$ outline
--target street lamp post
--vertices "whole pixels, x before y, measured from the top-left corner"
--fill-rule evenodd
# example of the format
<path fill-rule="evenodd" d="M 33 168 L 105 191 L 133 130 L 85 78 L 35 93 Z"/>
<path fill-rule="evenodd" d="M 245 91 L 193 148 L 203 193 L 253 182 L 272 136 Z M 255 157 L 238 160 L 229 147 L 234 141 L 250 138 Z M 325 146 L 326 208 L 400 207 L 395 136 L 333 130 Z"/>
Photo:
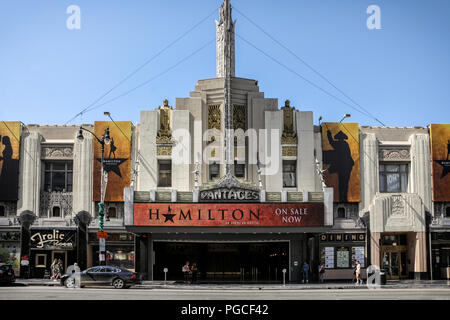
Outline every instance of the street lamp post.
<path fill-rule="evenodd" d="M 81 142 L 84 138 L 83 135 L 83 131 L 86 131 L 93 135 L 101 146 L 101 174 L 100 176 L 101 180 L 101 184 L 100 201 L 98 206 L 99 212 L 99 231 L 103 232 L 104 222 L 104 200 L 106 192 L 106 184 L 107 182 L 104 169 L 104 153 L 105 145 L 110 145 L 110 140 L 109 127 L 106 128 L 104 133 L 101 139 L 96 136 L 93 132 L 80 126 L 80 128 L 77 136 L 77 140 Z M 105 239 L 99 238 L 99 253 L 101 257 L 103 257 L 104 264 L 106 265 L 105 248 Z"/>

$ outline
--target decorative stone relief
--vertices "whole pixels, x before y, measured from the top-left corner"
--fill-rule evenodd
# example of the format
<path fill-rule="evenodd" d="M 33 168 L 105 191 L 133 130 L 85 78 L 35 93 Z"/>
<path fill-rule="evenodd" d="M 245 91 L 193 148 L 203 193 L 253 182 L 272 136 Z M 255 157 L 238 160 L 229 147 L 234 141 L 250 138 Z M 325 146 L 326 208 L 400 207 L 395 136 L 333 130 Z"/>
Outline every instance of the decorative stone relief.
<path fill-rule="evenodd" d="M 221 129 L 221 116 L 220 105 L 209 105 L 208 108 L 208 129 L 215 129 L 220 131 Z M 216 138 L 217 137 L 214 136 L 210 137 L 209 143 L 214 142 Z"/>
<path fill-rule="evenodd" d="M 397 148 L 393 149 L 394 148 L 380 148 L 379 153 L 379 157 L 381 161 L 410 161 L 411 158 L 410 153 L 410 149 L 408 148 L 400 148 L 402 149 Z"/>
<path fill-rule="evenodd" d="M 65 145 L 63 146 L 46 146 L 42 147 L 41 158 L 44 160 L 51 160 L 68 159 L 72 159 L 73 157 L 73 146 L 71 145 Z"/>
<path fill-rule="evenodd" d="M 116 208 L 116 216 L 115 218 L 120 218 L 124 217 L 124 203 L 114 202 L 105 202 L 105 206 L 104 210 L 105 214 L 105 218 L 106 218 L 110 208 L 112 208 L 110 207 Z M 95 216 L 98 217 L 98 202 L 96 202 L 95 207 Z M 96 223 L 93 219 L 91 222 L 96 224 Z M 110 218 L 114 218 L 115 217 L 108 217 Z"/>
<path fill-rule="evenodd" d="M 73 198 L 72 192 L 53 192 L 41 191 L 40 196 L 40 204 L 39 213 L 40 217 L 51 217 L 52 213 L 51 211 L 54 206 L 59 206 L 61 209 L 61 219 L 67 215 L 71 216 L 72 212 Z"/>
<path fill-rule="evenodd" d="M 172 146 L 162 145 L 158 145 L 157 148 L 157 155 L 160 156 L 171 156 L 172 154 Z"/>
<path fill-rule="evenodd" d="M 295 146 L 283 146 L 282 149 L 282 156 L 297 156 L 297 147 Z"/>
<path fill-rule="evenodd" d="M 17 214 L 17 202 L 15 201 L 2 201 L 1 203 L 0 201 L 0 206 L 3 206 L 5 209 L 5 213 L 4 217 L 12 216 L 16 216 Z"/>
<path fill-rule="evenodd" d="M 392 205 L 391 214 L 394 215 L 404 215 L 405 211 L 405 205 L 403 197 L 399 195 L 400 196 L 392 196 Z"/>
<path fill-rule="evenodd" d="M 234 130 L 241 129 L 245 131 L 246 129 L 246 109 L 244 105 L 233 105 L 233 120 Z"/>
<path fill-rule="evenodd" d="M 295 108 L 294 107 L 290 107 L 290 101 L 286 99 L 285 104 L 281 109 L 283 112 L 283 131 L 281 139 L 281 144 L 297 144 L 298 141 L 296 133 L 294 131 L 294 112 Z"/>

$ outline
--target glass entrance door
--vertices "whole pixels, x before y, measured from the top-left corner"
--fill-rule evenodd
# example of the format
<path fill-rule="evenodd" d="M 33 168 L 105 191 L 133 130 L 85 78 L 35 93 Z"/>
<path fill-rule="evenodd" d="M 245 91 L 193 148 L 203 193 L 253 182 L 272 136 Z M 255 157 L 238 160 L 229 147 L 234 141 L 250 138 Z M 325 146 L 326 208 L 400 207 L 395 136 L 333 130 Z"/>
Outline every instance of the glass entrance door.
<path fill-rule="evenodd" d="M 396 248 L 397 249 L 385 249 L 382 253 L 382 268 L 386 270 L 386 279 L 391 280 L 396 280 L 406 275 L 406 261 L 401 261 L 406 259 L 406 252 L 404 251 L 402 252 Z"/>

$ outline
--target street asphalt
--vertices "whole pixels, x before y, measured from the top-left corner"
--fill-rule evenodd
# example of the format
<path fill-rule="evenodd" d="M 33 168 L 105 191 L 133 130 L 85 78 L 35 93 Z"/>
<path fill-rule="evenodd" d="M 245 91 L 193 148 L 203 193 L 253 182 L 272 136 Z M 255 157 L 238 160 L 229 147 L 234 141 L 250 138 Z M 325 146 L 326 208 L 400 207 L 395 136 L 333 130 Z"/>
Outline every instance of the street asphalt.
<path fill-rule="evenodd" d="M 253 284 L 182 284 L 146 281 L 129 289 L 114 289 L 110 287 L 91 287 L 71 289 L 60 286 L 58 282 L 23 280 L 18 279 L 13 286 L 0 286 L 0 300 L 52 300 L 56 299 L 65 300 L 184 300 L 313 300 L 319 299 L 324 300 L 450 300 L 450 281 L 408 281 L 390 282 L 386 285 L 378 288 L 369 288 L 365 285 L 356 286 L 348 283 L 304 284 Z"/>

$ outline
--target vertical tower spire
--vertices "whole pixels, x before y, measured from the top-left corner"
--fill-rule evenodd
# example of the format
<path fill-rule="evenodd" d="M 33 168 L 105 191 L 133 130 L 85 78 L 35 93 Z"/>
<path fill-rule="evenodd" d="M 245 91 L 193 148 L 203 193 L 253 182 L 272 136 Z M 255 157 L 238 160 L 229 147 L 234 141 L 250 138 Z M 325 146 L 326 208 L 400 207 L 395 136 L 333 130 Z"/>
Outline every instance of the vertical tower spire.
<path fill-rule="evenodd" d="M 232 166 L 234 162 L 233 151 L 233 120 L 232 113 L 231 90 L 231 78 L 235 76 L 235 65 L 234 61 L 235 51 L 234 42 L 235 44 L 234 28 L 235 22 L 232 21 L 231 7 L 230 0 L 225 0 L 219 11 L 220 13 L 220 22 L 216 21 L 217 51 L 217 70 L 216 74 L 218 78 L 225 78 L 224 95 L 225 123 L 225 153 L 226 175 L 229 179 L 231 176 Z"/>
<path fill-rule="evenodd" d="M 231 77 L 235 77 L 235 35 L 234 31 L 235 23 L 232 19 L 232 12 L 230 0 L 224 0 L 224 2 L 219 10 L 220 14 L 220 21 L 216 21 L 216 77 L 226 77 L 228 71 Z"/>

